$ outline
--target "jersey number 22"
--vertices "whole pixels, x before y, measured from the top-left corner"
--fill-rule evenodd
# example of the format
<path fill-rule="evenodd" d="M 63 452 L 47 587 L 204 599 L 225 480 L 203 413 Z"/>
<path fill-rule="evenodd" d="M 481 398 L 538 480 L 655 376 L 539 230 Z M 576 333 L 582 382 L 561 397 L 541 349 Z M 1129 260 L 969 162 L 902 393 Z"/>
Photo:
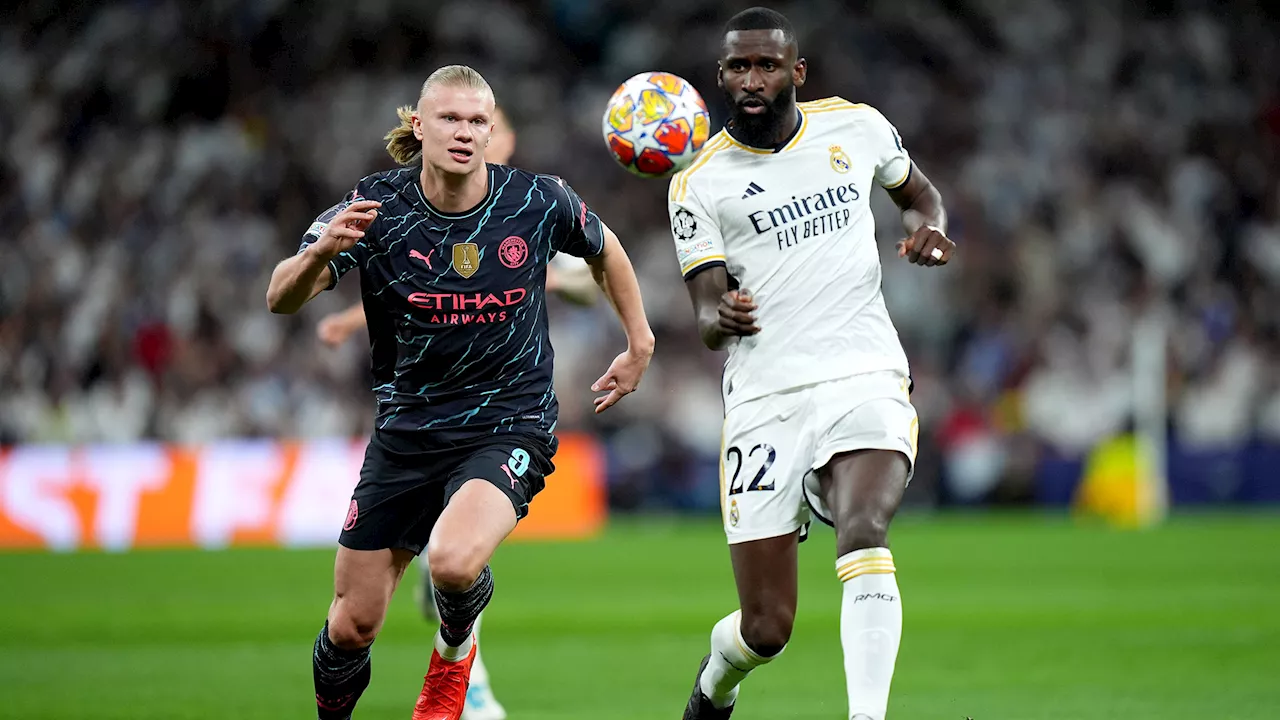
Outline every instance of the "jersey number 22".
<path fill-rule="evenodd" d="M 756 445 L 745 455 L 746 459 L 754 459 L 758 452 L 762 459 L 761 464 L 750 483 L 744 487 L 745 477 L 740 477 L 744 462 L 744 454 L 741 449 L 735 446 L 728 449 L 725 458 L 727 464 L 730 459 L 735 459 L 735 467 L 729 484 L 728 495 L 735 495 L 747 491 L 771 491 L 776 488 L 772 480 L 767 484 L 761 483 L 776 459 L 776 450 L 770 445 L 761 443 Z"/>

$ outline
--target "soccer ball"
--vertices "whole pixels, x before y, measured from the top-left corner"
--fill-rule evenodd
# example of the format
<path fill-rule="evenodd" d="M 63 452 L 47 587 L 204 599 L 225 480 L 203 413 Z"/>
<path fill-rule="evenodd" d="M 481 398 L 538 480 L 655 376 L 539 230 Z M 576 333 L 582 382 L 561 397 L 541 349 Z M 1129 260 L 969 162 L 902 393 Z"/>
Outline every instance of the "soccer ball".
<path fill-rule="evenodd" d="M 635 75 L 619 86 L 608 102 L 602 121 L 603 136 L 611 155 L 623 168 L 636 175 L 647 178 L 665 178 L 687 167 L 706 143 L 710 133 L 710 117 L 702 97 L 690 83 L 674 74 L 663 72 L 648 72 Z"/>

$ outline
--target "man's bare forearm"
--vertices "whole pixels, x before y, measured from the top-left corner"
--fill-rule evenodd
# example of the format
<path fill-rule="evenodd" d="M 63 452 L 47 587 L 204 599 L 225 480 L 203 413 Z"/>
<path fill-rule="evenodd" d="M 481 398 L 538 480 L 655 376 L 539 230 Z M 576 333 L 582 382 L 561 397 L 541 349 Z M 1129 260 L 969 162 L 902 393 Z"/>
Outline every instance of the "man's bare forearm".
<path fill-rule="evenodd" d="M 593 274 L 618 316 L 628 339 L 629 349 L 634 352 L 643 354 L 652 353 L 655 340 L 644 309 L 640 288 L 633 268 L 625 251 L 614 234 L 605 229 L 605 247 L 600 257 L 590 260 Z"/>
<path fill-rule="evenodd" d="M 936 228 L 945 234 L 947 230 L 947 216 L 940 194 L 934 186 L 930 185 L 920 192 L 908 208 L 904 209 L 902 213 L 902 223 L 908 237 L 915 233 L 920 227 L 928 226 Z"/>
<path fill-rule="evenodd" d="M 728 275 L 723 267 L 712 267 L 702 270 L 685 282 L 694 307 L 697 326 L 700 338 L 707 348 L 714 351 L 724 350 L 732 336 L 725 332 L 720 322 L 719 305 L 721 298 L 728 290 Z"/>
<path fill-rule="evenodd" d="M 331 274 L 328 263 L 330 261 L 309 248 L 300 253 L 279 263 L 273 271 L 267 294 L 267 306 L 273 313 L 292 314 L 296 312 L 330 284 Z"/>
<path fill-rule="evenodd" d="M 901 211 L 903 227 L 909 237 L 922 227 L 929 226 L 936 228 L 945 234 L 947 229 L 947 216 L 940 193 L 919 168 L 913 165 L 908 181 L 902 186 L 888 191 L 890 196 Z"/>

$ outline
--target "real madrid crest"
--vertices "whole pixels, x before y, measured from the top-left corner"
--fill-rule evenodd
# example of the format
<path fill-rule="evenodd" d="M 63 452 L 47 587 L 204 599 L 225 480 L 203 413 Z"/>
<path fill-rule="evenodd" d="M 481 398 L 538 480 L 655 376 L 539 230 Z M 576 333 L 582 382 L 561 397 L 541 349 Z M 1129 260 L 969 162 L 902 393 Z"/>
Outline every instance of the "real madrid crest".
<path fill-rule="evenodd" d="M 452 252 L 452 266 L 462 277 L 469 278 L 477 272 L 480 261 L 479 246 L 474 242 L 461 242 L 453 245 Z"/>
<path fill-rule="evenodd" d="M 736 527 L 740 519 L 740 515 L 737 501 L 735 499 L 731 501 L 729 515 L 729 521 L 731 526 Z"/>
<path fill-rule="evenodd" d="M 838 144 L 829 147 L 830 155 L 830 164 L 833 170 L 839 173 L 847 173 L 851 168 L 851 160 Z"/>

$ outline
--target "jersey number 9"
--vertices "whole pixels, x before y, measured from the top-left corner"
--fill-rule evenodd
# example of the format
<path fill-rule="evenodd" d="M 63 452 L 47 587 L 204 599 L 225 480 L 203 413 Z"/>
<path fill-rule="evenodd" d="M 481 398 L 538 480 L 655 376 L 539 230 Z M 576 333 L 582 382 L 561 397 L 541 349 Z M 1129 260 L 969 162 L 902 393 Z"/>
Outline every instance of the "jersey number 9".
<path fill-rule="evenodd" d="M 506 465 L 511 473 L 518 477 L 522 477 L 528 469 L 530 464 L 530 456 L 528 452 L 521 448 L 517 448 L 512 451 Z"/>

